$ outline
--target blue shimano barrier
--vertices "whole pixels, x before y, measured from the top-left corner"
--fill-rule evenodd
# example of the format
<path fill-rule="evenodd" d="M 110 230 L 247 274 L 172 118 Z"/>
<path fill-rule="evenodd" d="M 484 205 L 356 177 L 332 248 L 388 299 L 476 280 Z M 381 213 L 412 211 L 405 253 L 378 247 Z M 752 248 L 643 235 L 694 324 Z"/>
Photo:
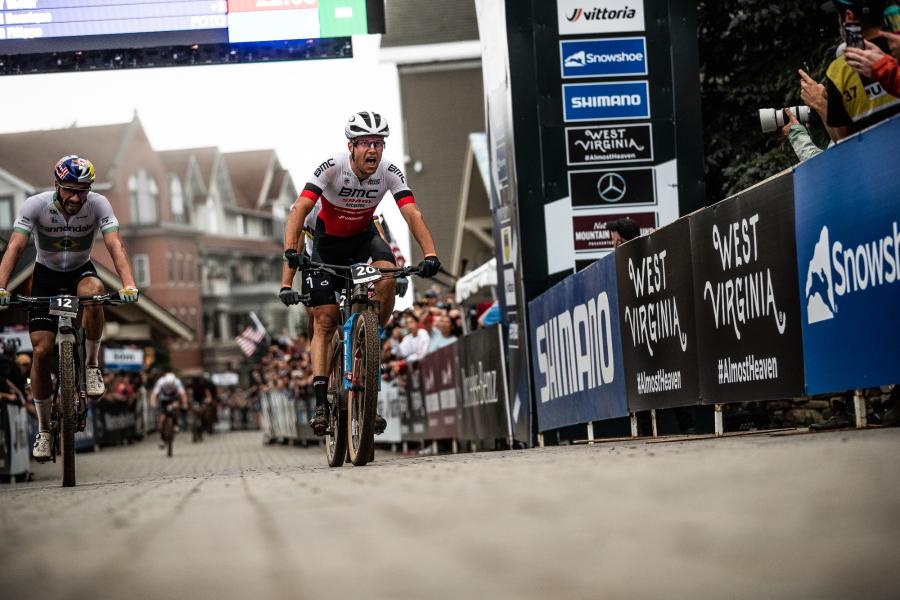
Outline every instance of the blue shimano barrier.
<path fill-rule="evenodd" d="M 536 396 L 538 430 L 543 431 L 570 425 L 620 417 L 628 415 L 620 332 L 615 258 L 611 253 L 582 271 L 567 278 L 529 303 L 529 312 L 532 367 Z"/>
<path fill-rule="evenodd" d="M 900 319 L 897 314 L 900 304 L 900 161 L 897 156 L 900 137 L 900 117 L 896 117 L 851 139 L 800 165 L 794 172 L 796 217 L 797 263 L 807 394 L 833 392 L 900 382 Z"/>

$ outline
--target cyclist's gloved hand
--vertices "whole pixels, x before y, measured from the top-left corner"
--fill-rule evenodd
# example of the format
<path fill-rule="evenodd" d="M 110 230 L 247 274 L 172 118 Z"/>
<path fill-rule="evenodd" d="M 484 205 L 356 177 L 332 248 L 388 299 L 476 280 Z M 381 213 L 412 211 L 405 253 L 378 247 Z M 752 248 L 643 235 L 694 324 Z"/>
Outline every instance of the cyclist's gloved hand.
<path fill-rule="evenodd" d="M 4 288 L 0 288 L 0 310 L 4 310 L 8 308 L 11 299 L 11 295 L 9 291 Z"/>
<path fill-rule="evenodd" d="M 284 252 L 284 257 L 289 267 L 289 268 L 296 269 L 305 270 L 309 267 L 310 261 L 309 257 L 306 252 L 300 253 L 293 249 L 289 249 Z"/>
<path fill-rule="evenodd" d="M 118 291 L 118 297 L 120 302 L 125 303 L 133 303 L 138 301 L 140 292 L 137 287 L 131 286 L 127 286 Z"/>
<path fill-rule="evenodd" d="M 300 303 L 300 293 L 294 290 L 290 287 L 282 287 L 279 293 L 279 298 L 282 303 L 286 306 L 296 305 Z"/>
<path fill-rule="evenodd" d="M 418 265 L 419 273 L 418 273 L 420 277 L 427 278 L 432 277 L 437 274 L 441 266 L 441 264 L 437 256 L 432 255 L 424 258 Z"/>
<path fill-rule="evenodd" d="M 409 278 L 405 277 L 398 277 L 396 280 L 396 295 L 400 297 L 404 297 L 408 289 L 409 283 Z"/>

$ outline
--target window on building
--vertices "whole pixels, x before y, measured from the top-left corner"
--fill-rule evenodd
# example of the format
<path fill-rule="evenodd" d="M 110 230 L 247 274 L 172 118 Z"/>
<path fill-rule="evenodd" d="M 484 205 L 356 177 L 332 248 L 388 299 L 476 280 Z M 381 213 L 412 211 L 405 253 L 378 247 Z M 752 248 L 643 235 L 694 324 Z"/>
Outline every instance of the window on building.
<path fill-rule="evenodd" d="M 166 252 L 167 270 L 167 279 L 170 284 L 174 281 L 175 277 L 174 257 L 171 252 Z"/>
<path fill-rule="evenodd" d="M 136 283 L 138 287 L 145 288 L 150 285 L 150 275 L 149 254 L 136 254 L 132 256 L 133 266 L 133 272 Z"/>
<path fill-rule="evenodd" d="M 154 178 L 145 169 L 140 169 L 128 179 L 128 186 L 132 218 L 134 223 L 148 224 L 157 223 L 159 219 L 159 188 Z"/>
<path fill-rule="evenodd" d="M 273 224 L 272 220 L 268 219 L 262 219 L 262 234 L 264 237 L 271 238 L 274 232 Z"/>
<path fill-rule="evenodd" d="M 236 227 L 237 235 L 243 236 L 247 234 L 247 226 L 246 219 L 244 215 L 236 215 Z"/>
<path fill-rule="evenodd" d="M 184 258 L 181 253 L 177 253 L 175 258 L 176 272 L 176 281 L 179 285 L 183 285 L 185 281 L 184 278 Z"/>
<path fill-rule="evenodd" d="M 0 196 L 0 229 L 12 229 L 14 217 L 13 210 L 14 198 L 9 195 Z"/>
<path fill-rule="evenodd" d="M 180 223 L 188 223 L 188 217 L 185 209 L 184 192 L 180 180 L 177 176 L 171 175 L 169 181 L 169 185 L 171 208 L 173 222 Z"/>
<path fill-rule="evenodd" d="M 188 253 L 185 257 L 185 276 L 186 282 L 193 284 L 194 280 L 194 276 L 195 272 L 193 266 L 193 256 Z"/>

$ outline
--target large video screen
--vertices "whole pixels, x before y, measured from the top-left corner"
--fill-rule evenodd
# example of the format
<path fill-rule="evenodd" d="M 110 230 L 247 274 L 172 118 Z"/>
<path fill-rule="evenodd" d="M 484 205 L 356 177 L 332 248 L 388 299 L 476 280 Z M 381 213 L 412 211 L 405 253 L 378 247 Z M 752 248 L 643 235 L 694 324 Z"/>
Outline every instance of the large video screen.
<path fill-rule="evenodd" d="M 40 55 L 75 52 L 83 62 L 85 53 L 185 46 L 194 48 L 209 47 L 230 49 L 229 56 L 254 54 L 257 60 L 264 60 L 265 50 L 248 53 L 249 43 L 274 48 L 272 43 L 284 41 L 283 47 L 295 47 L 289 41 L 346 38 L 353 35 L 384 32 L 384 0 L 167 0 L 151 2 L 138 0 L 0 0 L 0 59 L 20 65 L 29 63 L 25 55 L 34 55 L 33 63 L 39 62 Z M 132 51 L 132 63 L 139 62 Z M 116 68 L 99 65 L 90 68 Z"/>

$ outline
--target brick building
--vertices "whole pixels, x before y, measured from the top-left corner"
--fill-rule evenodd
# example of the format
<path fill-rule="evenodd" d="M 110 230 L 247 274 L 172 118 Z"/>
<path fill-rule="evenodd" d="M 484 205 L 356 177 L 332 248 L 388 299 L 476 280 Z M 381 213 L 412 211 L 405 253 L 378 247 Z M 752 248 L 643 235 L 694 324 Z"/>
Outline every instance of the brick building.
<path fill-rule="evenodd" d="M 272 333 L 296 328 L 296 320 L 289 323 L 289 314 L 276 300 L 284 216 L 297 191 L 272 150 L 223 154 L 216 147 L 159 152 L 153 149 L 137 116 L 130 123 L 0 135 L 0 236 L 7 238 L 17 211 L 28 196 L 52 187 L 52 166 L 61 155 L 78 154 L 92 159 L 98 174 L 94 189 L 108 197 L 118 218 L 137 282 L 146 298 L 136 305 L 143 311 L 132 315 L 137 322 L 143 317 L 151 327 L 146 342 L 169 354 L 171 364 L 186 374 L 220 370 L 237 364 L 242 357 L 233 339 L 246 322 L 249 311 L 254 309 Z M 110 276 L 109 289 L 119 285 L 105 246 L 98 242 L 91 259 Z M 34 255 L 21 259 L 14 279 L 26 285 Z M 114 318 L 131 310 L 120 307 L 108 311 Z M 115 340 L 115 332 L 107 330 L 104 339 Z"/>

